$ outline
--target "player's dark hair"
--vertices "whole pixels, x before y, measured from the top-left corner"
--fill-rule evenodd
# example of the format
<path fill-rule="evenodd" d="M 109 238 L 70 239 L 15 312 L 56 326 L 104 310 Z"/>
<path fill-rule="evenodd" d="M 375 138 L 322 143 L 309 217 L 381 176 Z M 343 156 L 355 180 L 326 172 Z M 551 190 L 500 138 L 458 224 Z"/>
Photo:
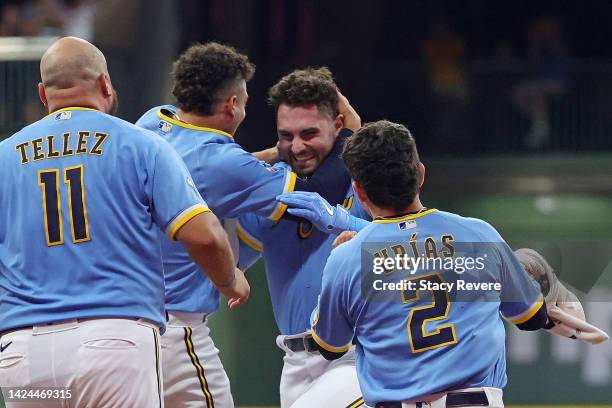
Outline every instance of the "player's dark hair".
<path fill-rule="evenodd" d="M 347 140 L 342 153 L 342 158 L 351 176 L 365 191 L 368 197 L 375 205 L 392 209 L 399 212 L 409 206 L 415 198 L 419 189 L 419 158 L 415 141 L 408 129 L 402 125 L 382 120 L 372 123 L 368 123 Z"/>
<path fill-rule="evenodd" d="M 249 61 L 248 57 L 240 53 L 232 47 L 213 42 L 198 44 L 192 46 L 180 56 L 173 66 L 172 75 L 175 83 L 172 94 L 176 97 L 178 107 L 185 112 L 192 112 L 202 115 L 212 115 L 215 103 L 222 97 L 225 90 L 239 80 L 250 81 L 255 71 L 255 65 Z"/>
<path fill-rule="evenodd" d="M 333 120 L 338 114 L 338 110 L 337 105 L 338 101 L 337 88 L 330 70 L 326 67 L 314 68 L 309 67 L 302 70 L 296 70 L 288 74 L 282 78 L 273 86 L 269 89 L 269 103 L 278 109 L 279 105 L 284 104 L 294 107 L 299 106 L 316 105 L 319 110 L 328 113 Z"/>

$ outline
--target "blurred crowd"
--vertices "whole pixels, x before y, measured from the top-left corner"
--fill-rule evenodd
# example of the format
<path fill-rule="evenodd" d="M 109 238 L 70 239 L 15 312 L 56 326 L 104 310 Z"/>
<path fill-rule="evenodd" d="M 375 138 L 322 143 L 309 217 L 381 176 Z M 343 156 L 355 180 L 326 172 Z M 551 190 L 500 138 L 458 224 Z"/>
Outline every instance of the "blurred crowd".
<path fill-rule="evenodd" d="M 528 149 L 538 149 L 547 144 L 551 135 L 550 98 L 563 96 L 566 92 L 570 81 L 570 52 L 564 38 L 562 22 L 557 16 L 546 15 L 533 21 L 527 28 L 526 36 L 527 48 L 525 76 L 511 88 L 511 98 L 515 105 L 529 119 L 529 127 L 522 139 L 523 146 Z M 437 138 L 444 143 L 462 143 L 456 137 L 456 129 L 464 127 L 462 120 L 470 99 L 470 84 L 463 66 L 466 54 L 466 42 L 444 19 L 433 23 L 430 36 L 424 43 L 424 56 L 427 63 L 432 90 L 437 103 Z M 518 60 L 508 43 L 501 43 L 496 53 L 501 62 Z"/>
<path fill-rule="evenodd" d="M 612 69 L 599 68 L 598 63 L 612 57 L 612 26 L 606 23 L 612 16 L 612 3 L 560 4 L 547 0 L 519 9 L 509 0 L 492 6 L 487 0 L 412 2 L 389 0 L 382 2 L 343 0 L 328 2 L 317 0 L 107 0 L 0 0 L 0 36 L 78 36 L 92 41 L 106 53 L 122 102 L 119 115 L 131 121 L 139 116 L 146 102 L 168 97 L 170 62 L 191 43 L 214 40 L 233 45 L 248 54 L 259 66 L 251 85 L 252 119 L 243 126 L 244 134 L 273 134 L 273 127 L 265 119 L 271 114 L 265 100 L 268 87 L 281 75 L 296 67 L 327 65 L 368 120 L 383 118 L 410 124 L 415 133 L 433 136 L 420 144 L 423 151 L 471 151 L 609 149 L 612 145 L 605 130 L 612 122 L 608 115 L 612 102 L 607 96 L 612 90 Z M 247 148 L 258 150 L 274 139 L 243 140 Z"/>
<path fill-rule="evenodd" d="M 91 40 L 93 33 L 95 6 L 94 0 L 3 0 L 0 12 L 0 36 L 65 36 L 72 35 Z"/>

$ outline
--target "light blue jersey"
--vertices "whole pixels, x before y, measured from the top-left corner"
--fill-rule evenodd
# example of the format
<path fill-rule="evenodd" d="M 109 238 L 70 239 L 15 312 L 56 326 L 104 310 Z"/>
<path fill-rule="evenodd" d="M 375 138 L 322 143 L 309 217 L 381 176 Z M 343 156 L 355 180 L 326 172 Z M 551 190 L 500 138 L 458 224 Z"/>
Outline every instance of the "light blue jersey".
<path fill-rule="evenodd" d="M 190 125 L 172 118 L 177 109 L 169 104 L 151 109 L 138 120 L 137 125 L 154 131 L 171 144 L 185 162 L 199 191 L 204 195 L 210 208 L 220 219 L 233 218 L 245 213 L 250 212 L 266 217 L 273 223 L 279 220 L 287 207 L 276 200 L 276 195 L 293 191 L 296 181 L 296 174 L 286 169 L 273 168 L 258 160 L 251 154 L 245 151 L 236 143 L 231 135 L 223 131 Z M 172 311 L 211 313 L 219 308 L 219 294 L 211 282 L 191 259 L 183 247 L 162 237 L 162 248 L 164 268 L 166 276 L 166 309 Z"/>
<path fill-rule="evenodd" d="M 0 295 L 0 331 L 77 318 L 112 317 L 144 318 L 165 327 L 163 295 L 164 285 L 158 233 L 161 228 L 171 239 L 183 224 L 196 215 L 208 210 L 182 161 L 170 145 L 152 133 L 115 117 L 88 108 L 65 108 L 26 127 L 0 144 Z"/>
<path fill-rule="evenodd" d="M 495 229 L 483 221 L 434 210 L 428 210 L 417 214 L 396 218 L 377 220 L 358 233 L 357 237 L 333 250 L 325 268 L 318 312 L 313 320 L 313 336 L 320 346 L 331 352 L 344 352 L 356 339 L 358 376 L 366 403 L 372 405 L 378 402 L 412 400 L 435 393 L 470 387 L 504 387 L 506 383 L 505 350 L 505 330 L 500 314 L 516 323 L 522 323 L 535 314 L 543 305 L 539 287 L 528 275 Z M 415 260 L 397 265 L 382 265 L 382 259 L 403 258 L 404 253 Z M 383 287 L 383 283 L 397 285 Z"/>
<path fill-rule="evenodd" d="M 281 334 L 288 335 L 303 333 L 310 329 L 310 317 L 317 304 L 317 299 L 320 292 L 322 272 L 332 248 L 332 243 L 336 236 L 319 231 L 307 222 L 299 222 L 295 220 L 284 219 L 277 223 L 273 223 L 263 218 L 250 214 L 239 217 L 238 234 L 240 241 L 240 269 L 246 269 L 263 253 L 274 315 Z M 353 215 L 363 218 L 369 217 L 354 194 L 351 188 L 343 204 Z M 284 163 L 279 163 L 274 167 L 289 167 Z"/>

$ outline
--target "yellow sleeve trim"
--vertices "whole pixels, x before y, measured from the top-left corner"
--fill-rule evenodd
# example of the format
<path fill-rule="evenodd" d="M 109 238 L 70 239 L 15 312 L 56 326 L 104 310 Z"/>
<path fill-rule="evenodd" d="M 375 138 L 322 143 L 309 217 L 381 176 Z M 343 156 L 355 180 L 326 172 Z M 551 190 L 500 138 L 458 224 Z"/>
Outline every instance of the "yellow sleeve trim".
<path fill-rule="evenodd" d="M 175 236 L 178 231 L 183 225 L 196 216 L 202 213 L 211 211 L 209 208 L 202 204 L 197 204 L 190 207 L 183 211 L 170 223 L 166 229 L 167 234 L 171 240 L 175 240 Z"/>
<path fill-rule="evenodd" d="M 258 252 L 263 252 L 263 247 L 262 243 L 246 231 L 238 221 L 236 231 L 238 238 L 250 247 Z"/>
<path fill-rule="evenodd" d="M 347 346 L 341 347 L 334 347 L 330 345 L 321 339 L 315 332 L 314 327 L 311 331 L 312 336 L 315 341 L 319 346 L 327 351 L 335 353 L 344 353 L 348 351 L 351 346 L 350 342 Z"/>
<path fill-rule="evenodd" d="M 297 176 L 295 172 L 289 172 L 286 178 L 282 194 L 286 193 L 293 192 L 296 184 Z M 287 209 L 287 205 L 279 202 L 275 208 L 273 212 L 268 218 L 273 221 L 278 222 L 281 218 Z"/>
<path fill-rule="evenodd" d="M 542 307 L 544 303 L 544 299 L 541 293 L 538 299 L 528 310 L 521 314 L 516 316 L 511 317 L 505 319 L 510 321 L 514 324 L 521 324 L 526 322 L 532 318 Z"/>

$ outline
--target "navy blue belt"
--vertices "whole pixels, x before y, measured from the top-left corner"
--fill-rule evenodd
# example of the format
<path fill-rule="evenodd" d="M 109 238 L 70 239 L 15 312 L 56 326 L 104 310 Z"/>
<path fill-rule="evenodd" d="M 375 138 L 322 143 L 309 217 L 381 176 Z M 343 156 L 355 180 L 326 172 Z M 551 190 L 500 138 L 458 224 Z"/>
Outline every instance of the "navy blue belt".
<path fill-rule="evenodd" d="M 482 406 L 484 407 L 489 406 L 489 402 L 485 392 L 483 391 L 468 391 L 464 392 L 451 392 L 446 395 L 446 408 L 458 407 L 477 406 Z M 395 401 L 389 401 L 387 402 L 380 402 L 375 404 L 375 408 L 402 408 L 402 403 Z M 423 403 L 416 403 L 415 405 L 418 407 Z"/>
<path fill-rule="evenodd" d="M 319 352 L 319 348 L 311 335 L 305 335 L 307 336 L 289 339 L 285 338 L 284 343 L 287 348 L 294 352 L 302 351 L 306 351 L 311 353 L 315 352 Z"/>

